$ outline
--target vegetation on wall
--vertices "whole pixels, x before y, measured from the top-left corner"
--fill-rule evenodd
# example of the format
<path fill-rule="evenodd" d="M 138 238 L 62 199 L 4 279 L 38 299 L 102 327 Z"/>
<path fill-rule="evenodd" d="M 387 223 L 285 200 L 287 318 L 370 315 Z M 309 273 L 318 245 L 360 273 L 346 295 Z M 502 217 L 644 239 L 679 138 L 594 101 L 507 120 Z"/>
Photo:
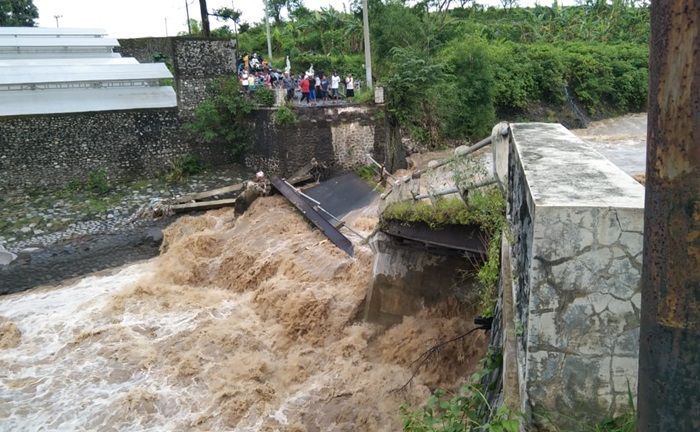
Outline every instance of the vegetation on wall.
<path fill-rule="evenodd" d="M 218 79 L 208 88 L 209 92 L 208 98 L 198 106 L 195 112 L 195 118 L 188 126 L 190 130 L 207 142 L 221 142 L 227 144 L 234 156 L 239 156 L 247 149 L 251 135 L 250 125 L 248 115 L 252 112 L 254 105 L 241 91 L 240 83 L 236 78 Z"/>
<path fill-rule="evenodd" d="M 285 104 L 278 109 L 273 115 L 273 122 L 276 126 L 281 127 L 291 126 L 295 125 L 299 121 L 292 107 Z"/>

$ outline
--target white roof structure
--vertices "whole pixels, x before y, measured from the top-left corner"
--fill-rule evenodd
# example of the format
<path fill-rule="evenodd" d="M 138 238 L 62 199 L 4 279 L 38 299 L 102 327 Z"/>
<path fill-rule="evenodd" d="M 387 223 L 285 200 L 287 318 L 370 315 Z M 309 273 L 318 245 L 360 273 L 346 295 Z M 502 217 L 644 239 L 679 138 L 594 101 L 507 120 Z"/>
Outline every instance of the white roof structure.
<path fill-rule="evenodd" d="M 157 87 L 126 87 L 71 89 L 57 89 L 30 91 L 0 91 L 0 116 L 28 115 L 104 111 L 158 108 L 168 108 L 176 106 L 176 94 L 171 86 L 159 86 Z"/>
<path fill-rule="evenodd" d="M 130 57 L 86 57 L 64 58 L 34 58 L 28 59 L 20 57 L 15 59 L 6 59 L 0 60 L 0 68 L 5 67 L 16 68 L 24 66 L 34 66 L 51 67 L 65 65 L 103 65 L 126 64 L 138 64 L 137 59 Z"/>
<path fill-rule="evenodd" d="M 25 27 L 0 27 L 0 37 L 37 36 L 51 36 L 62 37 L 66 36 L 73 37 L 102 37 L 108 35 L 104 29 L 92 28 L 47 28 Z"/>
<path fill-rule="evenodd" d="M 31 86 L 33 90 L 36 85 L 64 83 L 93 83 L 98 82 L 107 83 L 117 81 L 136 81 L 141 82 L 172 78 L 172 75 L 163 63 L 154 63 L 140 64 L 90 64 L 43 66 L 4 67 L 0 69 L 0 90 L 5 86 Z"/>
<path fill-rule="evenodd" d="M 174 78 L 164 63 L 139 64 L 134 58 L 123 58 L 112 50 L 119 44 L 116 39 L 105 37 L 104 29 L 73 29 L 21 28 L 0 28 L 0 116 L 44 114 L 177 107 L 176 96 L 172 87 L 161 85 L 165 80 Z"/>

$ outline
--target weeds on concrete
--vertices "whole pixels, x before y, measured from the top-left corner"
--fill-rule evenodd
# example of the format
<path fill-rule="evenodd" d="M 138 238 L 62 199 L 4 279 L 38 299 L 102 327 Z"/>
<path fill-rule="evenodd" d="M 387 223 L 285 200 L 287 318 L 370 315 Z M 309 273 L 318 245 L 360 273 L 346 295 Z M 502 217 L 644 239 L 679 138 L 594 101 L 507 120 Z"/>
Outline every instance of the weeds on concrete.
<path fill-rule="evenodd" d="M 436 198 L 433 203 L 426 201 L 417 202 L 409 201 L 402 201 L 389 204 L 382 214 L 382 219 L 411 223 L 425 223 L 434 230 L 447 225 L 480 225 L 487 234 L 503 225 L 503 215 L 505 207 L 503 199 L 495 188 L 481 192 L 475 192 L 469 198 L 468 206 L 459 198 Z"/>

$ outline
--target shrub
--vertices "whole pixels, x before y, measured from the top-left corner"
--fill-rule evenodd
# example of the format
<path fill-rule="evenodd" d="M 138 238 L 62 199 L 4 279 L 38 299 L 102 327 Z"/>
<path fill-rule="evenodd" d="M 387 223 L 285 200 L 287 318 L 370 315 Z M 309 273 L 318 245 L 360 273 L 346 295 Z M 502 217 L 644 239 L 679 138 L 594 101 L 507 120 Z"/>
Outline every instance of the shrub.
<path fill-rule="evenodd" d="M 492 354 L 484 358 L 484 367 L 479 371 L 473 374 L 470 380 L 471 383 L 464 386 L 458 391 L 452 394 L 440 389 L 436 390 L 428 399 L 425 405 L 413 411 L 409 406 L 403 405 L 400 410 L 403 424 L 403 430 L 407 432 L 519 432 L 522 413 L 513 412 L 505 406 L 495 407 L 489 404 L 484 393 L 483 378 L 489 375 L 502 365 L 502 359 L 499 355 L 497 360 L 491 360 Z"/>
<path fill-rule="evenodd" d="M 296 114 L 293 109 L 288 105 L 282 105 L 273 115 L 273 122 L 276 126 L 281 127 L 285 127 L 295 125 L 298 121 Z"/>
<path fill-rule="evenodd" d="M 110 191 L 111 187 L 105 171 L 101 170 L 97 171 L 92 171 L 88 173 L 88 177 L 85 183 L 85 188 L 86 190 L 99 195 L 103 195 Z"/>
<path fill-rule="evenodd" d="M 270 107 L 274 105 L 275 101 L 275 94 L 273 90 L 266 87 L 257 87 L 253 93 L 253 100 L 256 105 L 264 107 Z"/>
<path fill-rule="evenodd" d="M 188 128 L 206 142 L 222 142 L 228 144 L 233 156 L 240 156 L 247 147 L 251 134 L 248 116 L 253 109 L 253 104 L 242 94 L 239 81 L 233 77 L 229 79 L 221 79 L 214 81 L 209 90 L 209 97 L 196 108 L 194 120 L 188 124 Z"/>
<path fill-rule="evenodd" d="M 178 157 L 171 162 L 170 170 L 166 176 L 166 180 L 170 182 L 175 182 L 180 181 L 192 175 L 198 174 L 203 171 L 203 167 L 199 159 L 195 156 L 189 154 Z"/>

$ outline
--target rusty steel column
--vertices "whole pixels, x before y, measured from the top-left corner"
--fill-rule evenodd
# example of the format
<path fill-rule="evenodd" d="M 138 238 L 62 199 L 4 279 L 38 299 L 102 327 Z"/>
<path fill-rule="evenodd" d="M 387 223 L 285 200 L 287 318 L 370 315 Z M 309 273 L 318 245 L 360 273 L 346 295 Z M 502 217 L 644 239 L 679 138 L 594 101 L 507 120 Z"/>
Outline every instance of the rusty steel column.
<path fill-rule="evenodd" d="M 650 73 L 644 247 L 638 401 L 638 431 L 664 431 L 683 432 L 700 431 L 700 0 L 654 0 L 651 7 Z"/>

